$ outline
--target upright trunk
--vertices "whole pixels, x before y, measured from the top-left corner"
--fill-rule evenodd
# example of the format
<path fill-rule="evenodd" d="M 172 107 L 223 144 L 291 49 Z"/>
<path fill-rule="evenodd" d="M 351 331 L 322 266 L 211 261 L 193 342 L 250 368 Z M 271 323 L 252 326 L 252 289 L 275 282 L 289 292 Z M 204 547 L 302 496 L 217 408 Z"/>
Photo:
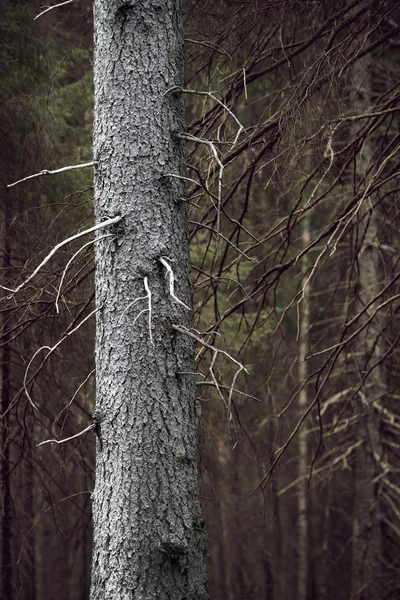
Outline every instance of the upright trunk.
<path fill-rule="evenodd" d="M 96 345 L 97 387 L 95 420 L 98 435 L 95 491 L 93 495 L 94 538 L 91 599 L 188 599 L 206 599 L 204 551 L 205 537 L 198 496 L 195 417 L 193 348 L 190 338 L 174 329 L 172 325 L 191 327 L 191 313 L 175 299 L 190 305 L 189 260 L 184 180 L 169 175 L 185 176 L 185 149 L 176 135 L 184 129 L 184 109 L 181 95 L 170 89 L 183 84 L 183 38 L 179 0 L 94 0 L 95 55 L 95 123 L 94 127 L 95 207 L 97 221 L 120 214 L 123 220 L 112 230 L 113 237 L 99 240 L 96 245 L 96 277 L 97 329 Z M 170 264 L 175 276 L 175 297 L 170 291 L 165 264 Z"/>
<path fill-rule="evenodd" d="M 381 366 L 372 366 L 378 362 L 381 351 L 380 325 L 376 316 L 368 323 L 369 317 L 376 307 L 373 303 L 357 323 L 358 327 L 366 323 L 358 339 L 354 354 L 356 358 L 357 385 L 359 389 L 356 409 L 361 414 L 357 433 L 363 437 L 363 445 L 356 449 L 354 470 L 355 490 L 353 519 L 352 572 L 352 592 L 354 600 L 383 600 L 382 551 L 382 536 L 379 506 L 378 465 L 382 455 L 380 432 L 380 416 L 373 403 L 384 394 L 385 386 Z M 379 288 L 379 256 L 377 246 L 377 214 L 370 197 L 365 195 L 360 213 L 360 235 L 362 242 L 359 254 L 358 300 L 356 304 L 356 311 L 360 311 L 373 300 Z M 357 62 L 354 68 L 355 102 L 357 110 L 361 115 L 369 109 L 371 102 L 369 58 L 366 57 Z M 360 181 L 366 178 L 372 152 L 371 141 L 365 140 L 357 162 L 357 176 Z"/>
<path fill-rule="evenodd" d="M 298 525 L 297 532 L 297 600 L 306 600 L 307 596 L 308 561 L 308 531 L 307 508 L 307 480 L 308 454 L 307 433 L 304 422 L 298 434 L 298 475 L 301 479 L 298 487 L 297 498 Z M 303 415 L 307 407 L 308 402 L 306 382 L 307 378 L 307 367 L 306 358 L 309 344 L 308 340 L 310 320 L 310 310 L 309 306 L 310 290 L 307 284 L 308 272 L 307 273 L 308 259 L 306 255 L 302 261 L 303 275 L 302 279 L 303 297 L 300 308 L 298 351 L 298 380 L 301 387 L 298 400 L 299 416 Z M 310 229 L 309 216 L 305 216 L 302 225 L 302 239 L 303 247 L 307 247 L 310 242 Z"/>
<path fill-rule="evenodd" d="M 13 513 L 11 491 L 10 444 L 10 425 L 8 411 L 11 397 L 10 382 L 10 351 L 8 313 L 4 311 L 1 316 L 1 328 L 3 344 L 1 350 L 0 378 L 1 394 L 1 446 L 0 469 L 0 481 L 1 491 L 0 495 L 1 507 L 1 560 L 2 570 L 1 597 L 5 600 L 13 600 L 13 571 L 11 543 L 12 539 L 12 517 Z M 7 282 L 10 271 L 10 244 L 8 231 L 9 209 L 8 197 L 5 191 L 3 196 L 4 202 L 4 221 L 7 225 L 3 228 L 2 243 L 3 248 L 2 265 L 2 275 Z"/>

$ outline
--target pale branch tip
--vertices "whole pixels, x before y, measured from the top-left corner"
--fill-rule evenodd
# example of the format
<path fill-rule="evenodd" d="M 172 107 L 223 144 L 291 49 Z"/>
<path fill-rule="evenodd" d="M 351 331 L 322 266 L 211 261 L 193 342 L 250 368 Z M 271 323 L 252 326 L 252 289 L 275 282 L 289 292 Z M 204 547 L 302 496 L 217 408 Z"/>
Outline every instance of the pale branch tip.
<path fill-rule="evenodd" d="M 36 20 L 43 15 L 48 12 L 56 8 L 69 4 L 74 2 L 74 0 L 65 0 L 65 1 L 58 4 L 54 5 L 43 6 L 44 10 L 37 15 L 34 19 L 35 20 Z"/>
<path fill-rule="evenodd" d="M 49 443 L 62 444 L 69 441 L 77 438 L 83 435 L 96 427 L 95 423 L 93 423 L 80 432 L 70 437 L 59 440 L 55 439 L 51 439 L 43 441 L 36 445 L 36 447 L 38 447 Z"/>
<path fill-rule="evenodd" d="M 171 267 L 164 257 L 158 257 L 160 262 L 165 268 L 169 277 L 169 292 L 172 299 L 176 302 L 184 307 L 188 310 L 191 310 L 189 306 L 188 306 L 183 302 L 175 295 L 174 286 L 175 278 L 174 273 Z"/>
<path fill-rule="evenodd" d="M 83 236 L 111 225 L 116 224 L 122 220 L 122 216 L 119 215 L 105 220 L 96 225 L 75 234 L 64 240 L 55 246 L 36 268 L 16 289 L 11 289 L 0 285 L 0 288 L 15 294 L 21 290 L 26 284 L 30 282 L 59 249 L 71 242 Z"/>
<path fill-rule="evenodd" d="M 10 188 L 28 180 L 38 177 L 48 175 L 58 174 L 64 172 L 84 168 L 93 167 L 95 163 L 93 160 L 92 162 L 69 166 L 54 170 L 50 170 L 44 169 L 39 172 L 26 177 L 16 181 L 10 184 L 7 184 L 6 188 Z M 74 0 L 69 0 L 72 1 Z"/>

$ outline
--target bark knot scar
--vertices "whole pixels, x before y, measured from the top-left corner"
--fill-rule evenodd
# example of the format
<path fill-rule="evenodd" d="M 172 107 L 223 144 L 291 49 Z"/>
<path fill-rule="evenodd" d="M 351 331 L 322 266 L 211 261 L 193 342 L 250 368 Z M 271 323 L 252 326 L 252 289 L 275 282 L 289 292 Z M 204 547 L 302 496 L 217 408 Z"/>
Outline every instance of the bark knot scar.
<path fill-rule="evenodd" d="M 179 540 L 171 538 L 161 540 L 160 547 L 161 552 L 168 555 L 172 559 L 176 560 L 180 558 L 187 551 L 187 547 L 184 543 Z"/>

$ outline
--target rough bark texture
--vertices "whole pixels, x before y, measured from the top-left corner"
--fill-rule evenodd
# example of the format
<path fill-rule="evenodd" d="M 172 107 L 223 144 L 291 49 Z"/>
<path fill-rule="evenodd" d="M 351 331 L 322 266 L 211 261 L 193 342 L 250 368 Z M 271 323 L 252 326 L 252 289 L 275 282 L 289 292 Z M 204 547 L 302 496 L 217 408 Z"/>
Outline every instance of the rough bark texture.
<path fill-rule="evenodd" d="M 181 95 L 168 89 L 182 85 L 183 68 L 181 8 L 178 0 L 117 1 L 95 0 L 95 127 L 94 140 L 96 217 L 98 221 L 119 214 L 124 218 L 113 230 L 114 236 L 98 242 L 96 251 L 97 337 L 96 343 L 97 389 L 95 420 L 99 437 L 97 445 L 96 486 L 93 497 L 94 541 L 91 600 L 206 599 L 204 555 L 205 535 L 198 497 L 193 362 L 193 351 L 191 339 L 173 329 L 174 324 L 190 327 L 191 313 L 169 295 L 169 283 L 159 257 L 166 257 L 176 276 L 175 294 L 186 304 L 190 304 L 189 259 L 184 182 L 166 174 L 185 175 L 185 149 L 176 134 L 183 131 L 184 111 Z M 151 343 L 148 312 L 135 319 L 148 305 L 144 284 L 145 276 L 152 294 Z"/>

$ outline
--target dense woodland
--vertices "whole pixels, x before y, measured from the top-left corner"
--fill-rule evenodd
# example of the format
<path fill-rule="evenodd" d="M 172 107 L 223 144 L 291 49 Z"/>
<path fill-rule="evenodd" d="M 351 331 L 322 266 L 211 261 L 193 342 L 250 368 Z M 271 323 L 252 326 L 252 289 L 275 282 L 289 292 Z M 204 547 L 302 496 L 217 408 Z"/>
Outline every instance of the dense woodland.
<path fill-rule="evenodd" d="M 400 600 L 400 373 L 399 369 L 400 187 L 400 11 L 396 0 L 225 0 L 183 0 L 186 87 L 165 92 L 185 95 L 187 122 L 187 207 L 190 222 L 191 270 L 196 348 L 196 398 L 201 499 L 208 538 L 207 562 L 210 600 Z M 89 597 L 92 541 L 91 496 L 94 484 L 95 430 L 63 443 L 38 444 L 73 436 L 91 426 L 95 395 L 94 338 L 94 246 L 89 236 L 62 246 L 34 276 L 29 276 L 56 245 L 93 224 L 93 173 L 91 167 L 34 178 L 6 187 L 34 173 L 92 161 L 93 84 L 93 8 L 88 0 L 66 4 L 39 17 L 40 2 L 2 0 L 0 15 L 0 175 L 1 213 L 0 246 L 1 534 L 1 597 L 5 600 L 83 600 Z M 132 319 L 132 337 L 140 323 Z"/>

